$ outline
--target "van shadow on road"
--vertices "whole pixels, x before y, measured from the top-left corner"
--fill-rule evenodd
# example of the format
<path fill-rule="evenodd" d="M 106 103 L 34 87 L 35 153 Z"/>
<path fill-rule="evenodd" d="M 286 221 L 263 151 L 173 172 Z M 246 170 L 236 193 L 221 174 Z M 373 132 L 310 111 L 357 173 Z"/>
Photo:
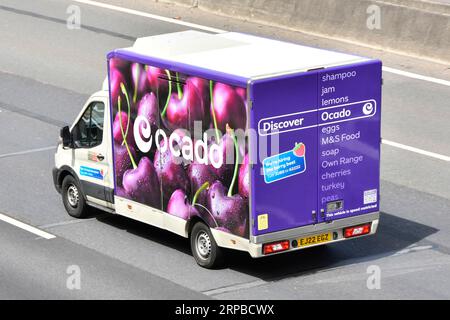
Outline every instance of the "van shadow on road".
<path fill-rule="evenodd" d="M 229 250 L 226 251 L 226 267 L 267 281 L 274 281 L 297 275 L 306 274 L 360 262 L 370 261 L 394 254 L 394 253 L 422 240 L 432 234 L 436 233 L 438 229 L 382 212 L 380 218 L 380 224 L 376 235 L 323 246 L 320 246 L 289 253 L 277 255 L 260 259 L 252 259 L 247 253 Z M 182 253 L 190 255 L 189 241 L 170 232 L 120 216 L 100 215 L 96 220 L 110 225 L 176 250 Z"/>

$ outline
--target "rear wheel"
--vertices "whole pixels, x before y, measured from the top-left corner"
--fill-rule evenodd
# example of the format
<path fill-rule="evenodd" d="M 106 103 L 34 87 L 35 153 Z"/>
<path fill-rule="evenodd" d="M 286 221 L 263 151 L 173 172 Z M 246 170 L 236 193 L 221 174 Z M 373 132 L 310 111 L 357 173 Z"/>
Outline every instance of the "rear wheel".
<path fill-rule="evenodd" d="M 88 207 L 85 200 L 80 187 L 75 178 L 69 175 L 63 179 L 62 188 L 62 193 L 61 191 L 63 203 L 69 215 L 76 218 L 85 218 L 88 214 Z"/>
<path fill-rule="evenodd" d="M 202 222 L 197 222 L 194 226 L 191 232 L 190 239 L 191 250 L 194 257 L 197 263 L 201 266 L 205 268 L 211 269 L 219 267 L 223 264 L 223 254 L 221 248 L 217 244 L 214 239 L 208 226 Z"/>

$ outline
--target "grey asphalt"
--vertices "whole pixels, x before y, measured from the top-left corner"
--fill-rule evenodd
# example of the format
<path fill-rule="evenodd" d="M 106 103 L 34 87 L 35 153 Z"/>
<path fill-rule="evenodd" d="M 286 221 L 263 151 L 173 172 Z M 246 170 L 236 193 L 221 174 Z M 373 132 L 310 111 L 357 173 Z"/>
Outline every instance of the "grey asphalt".
<path fill-rule="evenodd" d="M 102 298 L 194 299 L 198 298 L 239 299 L 340 299 L 344 298 L 389 299 L 409 298 L 418 299 L 450 298 L 450 163 L 385 145 L 382 149 L 382 208 L 380 230 L 375 236 L 253 261 L 246 253 L 230 253 L 227 268 L 213 271 L 199 268 L 190 255 L 188 241 L 170 233 L 121 217 L 97 213 L 88 219 L 74 220 L 68 216 L 52 184 L 53 149 L 39 150 L 56 146 L 60 125 L 72 122 L 89 94 L 99 89 L 105 76 L 105 54 L 112 49 L 131 45 L 135 37 L 185 30 L 183 26 L 82 5 L 82 30 L 69 30 L 66 26 L 66 10 L 71 1 L 14 1 L 0 0 L 0 212 L 57 235 L 56 239 L 46 240 L 0 221 L 0 298 L 79 298 L 83 299 Z M 450 87 L 392 74 L 384 73 L 382 136 L 386 139 L 450 156 Z M 447 67 L 309 36 L 183 10 L 160 4 L 152 4 L 156 13 L 170 17 L 181 15 L 191 21 L 216 27 L 276 37 L 341 51 L 354 52 L 383 58 L 385 65 L 414 72 L 449 78 Z M 70 265 L 79 265 L 81 272 L 81 290 L 66 289 L 67 269 Z M 381 289 L 372 291 L 367 288 L 367 267 L 377 265 L 381 271 Z"/>

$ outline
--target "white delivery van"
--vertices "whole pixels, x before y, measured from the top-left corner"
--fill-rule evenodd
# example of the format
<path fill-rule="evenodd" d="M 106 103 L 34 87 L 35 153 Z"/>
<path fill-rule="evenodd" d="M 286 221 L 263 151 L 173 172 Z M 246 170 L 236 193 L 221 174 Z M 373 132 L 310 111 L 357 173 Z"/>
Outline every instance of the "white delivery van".
<path fill-rule="evenodd" d="M 223 261 L 222 247 L 245 251 L 256 258 L 373 234 L 377 231 L 379 216 L 379 189 L 381 82 L 381 61 L 375 60 L 236 33 L 209 34 L 195 31 L 186 31 L 137 39 L 133 47 L 114 50 L 107 55 L 107 76 L 102 90 L 91 95 L 72 125 L 61 129 L 61 139 L 55 155 L 54 182 L 69 215 L 79 218 L 85 217 L 90 207 L 121 215 L 165 229 L 190 239 L 193 255 L 200 266 L 211 268 Z"/>

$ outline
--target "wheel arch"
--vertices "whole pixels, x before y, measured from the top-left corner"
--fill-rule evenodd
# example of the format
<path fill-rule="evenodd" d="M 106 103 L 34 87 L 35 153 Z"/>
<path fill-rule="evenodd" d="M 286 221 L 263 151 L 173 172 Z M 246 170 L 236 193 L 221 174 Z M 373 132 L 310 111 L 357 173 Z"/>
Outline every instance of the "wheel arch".
<path fill-rule="evenodd" d="M 62 184 L 65 177 L 69 176 L 69 175 L 73 177 L 77 183 L 83 197 L 86 200 L 85 192 L 84 192 L 82 184 L 73 168 L 72 168 L 68 166 L 62 166 L 58 171 L 57 180 L 58 184 L 62 190 Z"/>
<path fill-rule="evenodd" d="M 211 228 L 207 222 L 203 218 L 196 215 L 194 216 L 192 216 L 188 221 L 186 226 L 186 230 L 188 237 L 189 238 L 190 238 L 192 230 L 194 226 L 197 222 L 201 222 L 205 224 L 207 227 Z"/>

